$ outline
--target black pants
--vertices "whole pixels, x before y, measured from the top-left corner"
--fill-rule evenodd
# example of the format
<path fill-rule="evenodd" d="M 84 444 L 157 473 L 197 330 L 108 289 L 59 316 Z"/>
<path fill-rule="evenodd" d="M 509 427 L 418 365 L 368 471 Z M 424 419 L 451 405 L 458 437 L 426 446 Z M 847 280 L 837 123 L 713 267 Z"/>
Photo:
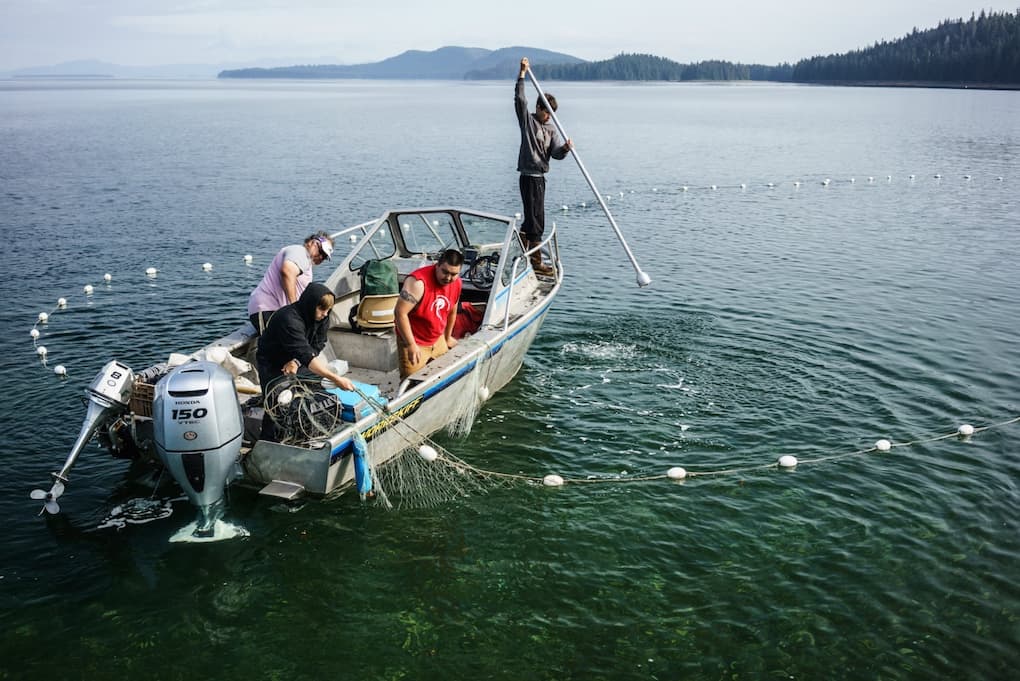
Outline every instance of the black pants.
<path fill-rule="evenodd" d="M 256 336 L 261 336 L 268 324 L 275 311 L 263 311 L 248 316 L 251 323 L 255 328 L 256 332 Z"/>
<path fill-rule="evenodd" d="M 534 176 L 521 174 L 519 180 L 519 184 L 523 205 L 523 218 L 520 231 L 532 242 L 541 242 L 545 227 L 545 200 L 546 178 L 542 176 Z"/>

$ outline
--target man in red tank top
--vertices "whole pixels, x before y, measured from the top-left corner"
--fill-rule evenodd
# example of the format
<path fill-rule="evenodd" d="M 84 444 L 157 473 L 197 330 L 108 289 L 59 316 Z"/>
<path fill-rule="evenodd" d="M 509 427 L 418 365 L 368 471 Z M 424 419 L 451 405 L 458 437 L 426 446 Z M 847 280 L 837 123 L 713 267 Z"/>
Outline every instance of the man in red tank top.
<path fill-rule="evenodd" d="M 404 378 L 422 368 L 429 360 L 442 356 L 447 350 L 456 346 L 457 341 L 453 336 L 457 307 L 461 292 L 460 270 L 463 263 L 463 254 L 455 249 L 447 249 L 435 265 L 427 265 L 414 271 L 406 278 L 395 307 L 395 318 L 400 366 L 400 377 Z"/>

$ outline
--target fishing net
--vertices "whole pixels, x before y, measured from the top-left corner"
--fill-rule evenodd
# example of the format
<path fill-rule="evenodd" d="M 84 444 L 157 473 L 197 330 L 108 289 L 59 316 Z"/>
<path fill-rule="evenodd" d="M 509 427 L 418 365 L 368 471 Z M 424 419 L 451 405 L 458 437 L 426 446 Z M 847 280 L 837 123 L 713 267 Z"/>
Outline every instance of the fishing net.
<path fill-rule="evenodd" d="M 436 507 L 456 499 L 481 494 L 508 483 L 511 477 L 484 471 L 468 464 L 399 417 L 389 412 L 385 404 L 356 389 L 360 396 L 378 413 L 380 422 L 387 423 L 406 446 L 382 465 L 376 465 L 383 455 L 376 451 L 375 439 L 366 443 L 365 463 L 372 481 L 372 494 L 366 498 L 387 509 L 399 508 L 412 509 Z M 290 376 L 276 381 L 266 391 L 264 409 L 275 424 L 278 442 L 299 446 L 326 439 L 344 426 L 341 403 L 330 393 L 324 391 L 318 378 Z M 451 393 L 448 408 L 451 415 L 445 430 L 452 437 L 464 437 L 469 433 L 483 401 L 484 367 L 478 366 L 462 379 L 464 387 Z"/>
<path fill-rule="evenodd" d="M 431 508 L 457 499 L 483 494 L 521 479 L 515 476 L 482 470 L 467 463 L 402 419 L 387 412 L 383 406 L 369 399 L 369 403 L 378 411 L 381 419 L 392 421 L 392 429 L 407 445 L 375 472 L 378 497 L 387 508 Z M 463 437 L 469 434 L 475 419 L 487 395 L 487 365 L 480 363 L 463 378 L 458 390 L 451 392 L 448 407 L 451 416 L 445 430 L 452 437 Z"/>
<path fill-rule="evenodd" d="M 279 443 L 300 446 L 329 437 L 342 427 L 342 405 L 336 396 L 322 389 L 320 378 L 292 377 L 285 376 L 273 382 L 267 389 L 264 400 L 264 409 L 276 425 L 276 436 Z"/>
<path fill-rule="evenodd" d="M 378 501 L 387 508 L 419 509 L 436 507 L 458 499 L 484 494 L 496 488 L 509 484 L 514 477 L 482 470 L 468 464 L 432 440 L 426 438 L 417 446 L 409 446 L 381 466 L 375 468 L 373 472 Z"/>

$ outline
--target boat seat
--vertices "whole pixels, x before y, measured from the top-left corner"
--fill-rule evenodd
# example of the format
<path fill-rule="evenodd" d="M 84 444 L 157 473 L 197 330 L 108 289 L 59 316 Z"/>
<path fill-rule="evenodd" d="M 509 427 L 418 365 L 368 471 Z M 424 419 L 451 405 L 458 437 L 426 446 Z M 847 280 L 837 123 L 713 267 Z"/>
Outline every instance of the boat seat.
<path fill-rule="evenodd" d="M 395 322 L 394 310 L 399 294 L 386 294 L 384 295 L 368 295 L 363 297 L 359 303 L 355 319 L 358 327 L 367 330 L 376 330 L 392 328 Z"/>

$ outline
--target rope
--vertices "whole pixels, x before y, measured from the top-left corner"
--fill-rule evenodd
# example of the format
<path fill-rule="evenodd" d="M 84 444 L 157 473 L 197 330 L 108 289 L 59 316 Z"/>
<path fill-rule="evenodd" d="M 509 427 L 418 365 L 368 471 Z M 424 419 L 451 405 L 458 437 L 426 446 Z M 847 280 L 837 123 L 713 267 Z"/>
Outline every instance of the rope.
<path fill-rule="evenodd" d="M 404 426 L 419 436 L 418 442 L 426 442 L 440 454 L 437 460 L 463 471 L 482 476 L 529 483 L 547 484 L 547 476 L 539 476 L 507 473 L 479 468 L 462 460 L 402 419 L 390 416 L 398 423 Z M 634 475 L 592 476 L 581 478 L 561 477 L 559 484 L 583 485 L 590 484 L 653 482 L 673 478 L 666 472 Z M 686 471 L 685 478 L 718 477 L 751 473 L 782 468 L 777 461 L 772 463 L 713 470 Z M 872 448 L 833 454 L 810 459 L 798 460 L 797 466 L 818 464 L 884 451 L 877 443 Z M 954 438 L 969 439 L 971 435 L 963 435 L 959 429 L 953 432 L 915 439 L 904 442 L 888 443 L 888 448 L 904 448 Z M 1014 424 L 1020 422 L 1020 415 L 1004 421 L 973 428 L 972 435 Z M 378 408 L 372 400 L 358 391 L 361 396 Z M 414 442 L 405 438 L 412 446 Z"/>

